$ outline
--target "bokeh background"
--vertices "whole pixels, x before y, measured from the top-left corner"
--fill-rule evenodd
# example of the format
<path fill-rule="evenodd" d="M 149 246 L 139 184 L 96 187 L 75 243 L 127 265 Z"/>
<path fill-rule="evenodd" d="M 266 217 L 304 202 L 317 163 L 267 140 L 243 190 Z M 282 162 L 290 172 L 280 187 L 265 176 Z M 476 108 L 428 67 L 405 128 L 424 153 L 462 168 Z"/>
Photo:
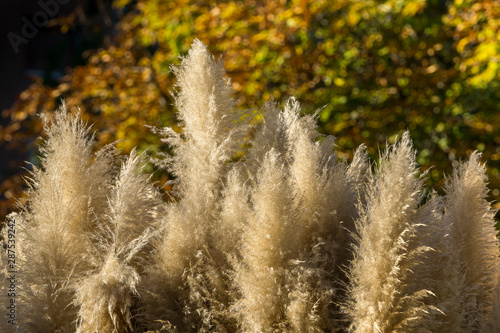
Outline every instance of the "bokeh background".
<path fill-rule="evenodd" d="M 25 161 L 37 164 L 36 153 L 42 130 L 39 114 L 52 113 L 64 100 L 73 112 L 79 108 L 84 120 L 94 124 L 96 148 L 118 140 L 117 146 L 125 154 L 136 146 L 151 153 L 166 148 L 144 125 L 170 126 L 176 123 L 171 93 L 175 79 L 170 71 L 170 65 L 179 63 L 179 55 L 185 55 L 195 37 L 203 41 L 216 56 L 223 59 L 240 107 L 257 109 L 272 98 L 282 102 L 293 95 L 301 102 L 305 114 L 319 110 L 319 130 L 323 133 L 336 135 L 339 157 L 349 159 L 357 145 L 365 143 L 373 157 L 399 134 L 408 129 L 418 151 L 418 162 L 429 174 L 428 186 L 440 191 L 454 164 L 476 150 L 482 151 L 490 182 L 490 198 L 497 209 L 500 196 L 500 2 L 487 0 L 472 1 L 458 0 L 398 0 L 376 1 L 342 0 L 205 1 L 171 0 L 2 0 L 0 7 L 1 58 L 0 121 L 0 219 L 15 208 L 15 198 L 23 200 Z M 12 45 L 12 33 L 23 36 L 23 25 L 34 20 L 41 23 L 35 34 L 16 47 Z M 48 2 L 57 4 L 45 24 L 41 13 Z M 167 175 L 157 174 L 157 180 L 165 182 Z"/>

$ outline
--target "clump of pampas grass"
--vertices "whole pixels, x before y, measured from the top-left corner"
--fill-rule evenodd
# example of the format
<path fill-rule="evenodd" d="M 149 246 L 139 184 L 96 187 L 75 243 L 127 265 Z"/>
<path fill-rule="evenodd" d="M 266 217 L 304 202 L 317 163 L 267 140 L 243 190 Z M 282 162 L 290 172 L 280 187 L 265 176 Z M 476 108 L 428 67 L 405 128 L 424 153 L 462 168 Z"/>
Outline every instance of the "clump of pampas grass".
<path fill-rule="evenodd" d="M 351 162 L 339 160 L 334 150 L 335 138 L 321 135 L 315 130 L 317 114 L 302 116 L 299 102 L 292 97 L 281 108 L 275 100 L 264 104 L 260 110 L 238 110 L 222 63 L 214 58 L 198 39 L 174 72 L 177 77 L 175 100 L 181 132 L 170 128 L 152 129 L 172 148 L 173 154 L 163 154 L 150 161 L 135 151 L 123 158 L 110 146 L 93 154 L 91 129 L 62 106 L 51 119 L 44 119 L 46 138 L 40 152 L 40 166 L 32 168 L 27 204 L 8 217 L 16 222 L 16 251 L 19 282 L 16 296 L 17 330 L 24 332 L 427 332 L 498 332 L 500 328 L 499 247 L 493 212 L 488 201 L 485 171 L 476 152 L 452 172 L 442 198 L 424 187 L 426 174 L 419 171 L 409 133 L 405 133 L 382 153 L 375 167 L 369 162 L 365 146 L 358 147 Z M 149 161 L 171 173 L 175 190 L 165 203 L 143 167 Z M 6 227 L 2 232 L 6 247 L 9 241 Z M 3 285 L 1 302 L 9 302 Z M 8 333 L 5 323 L 0 328 Z"/>

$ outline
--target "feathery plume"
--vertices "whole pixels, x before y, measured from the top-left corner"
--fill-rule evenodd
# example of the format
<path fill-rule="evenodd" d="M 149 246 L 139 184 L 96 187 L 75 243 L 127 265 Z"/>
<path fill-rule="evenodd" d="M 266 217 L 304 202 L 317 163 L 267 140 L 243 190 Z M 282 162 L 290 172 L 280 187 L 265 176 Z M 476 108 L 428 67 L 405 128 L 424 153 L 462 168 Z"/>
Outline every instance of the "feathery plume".
<path fill-rule="evenodd" d="M 143 173 L 144 159 L 133 150 L 127 160 L 123 165 L 109 197 L 109 212 L 106 223 L 101 226 L 101 231 L 99 235 L 100 243 L 95 254 L 95 261 L 100 264 L 94 269 L 94 273 L 87 276 L 76 284 L 75 304 L 79 307 L 79 319 L 78 332 L 97 332 L 108 333 L 133 332 L 132 317 L 132 308 L 135 302 L 134 298 L 137 294 L 137 287 L 140 280 L 139 272 L 142 271 L 151 251 L 146 248 L 153 233 L 151 229 L 156 226 L 159 211 L 162 206 L 161 199 L 157 191 L 149 181 L 149 177 Z"/>
<path fill-rule="evenodd" d="M 486 199 L 488 191 L 486 184 L 485 166 L 480 164 L 480 153 L 474 152 L 470 157 L 468 162 L 461 164 L 454 172 L 446 187 L 445 208 L 445 222 L 450 228 L 450 249 L 459 268 L 455 270 L 459 275 L 463 276 L 465 285 L 461 291 L 462 329 L 466 332 L 484 331 L 487 324 L 493 320 L 493 310 L 497 305 L 496 293 L 500 283 L 500 252 L 494 218 L 495 211 L 492 210 Z"/>
<path fill-rule="evenodd" d="M 320 134 L 315 131 L 315 115 L 301 117 L 299 104 L 292 98 L 286 105 L 282 115 L 286 135 L 288 152 L 290 159 L 289 177 L 293 191 L 294 204 L 299 214 L 299 241 L 300 257 L 293 266 L 287 283 L 291 299 L 286 312 L 291 326 L 297 331 L 334 331 L 339 325 L 339 311 L 333 304 L 339 302 L 342 295 L 338 284 L 347 282 L 343 272 L 348 263 L 350 238 L 349 232 L 354 231 L 354 220 L 357 216 L 356 207 L 363 176 L 367 169 L 366 154 L 362 148 L 358 150 L 351 168 L 345 163 L 339 163 L 333 151 L 334 138 L 330 136 L 319 142 Z"/>
<path fill-rule="evenodd" d="M 416 241 L 416 229 L 415 220 L 418 214 L 418 208 L 422 198 L 422 178 L 417 176 L 418 169 L 415 160 L 415 153 L 411 145 L 409 134 L 406 132 L 398 143 L 389 148 L 381 159 L 379 169 L 367 192 L 367 203 L 358 221 L 358 242 L 355 246 L 355 256 L 349 273 L 350 281 L 347 311 L 352 320 L 352 328 L 354 332 L 414 332 L 418 331 L 418 321 L 424 319 L 430 308 L 421 302 L 432 293 L 413 285 L 412 259 L 425 249 L 419 247 Z"/>
<path fill-rule="evenodd" d="M 224 69 L 221 62 L 216 62 L 200 40 L 195 40 L 187 57 L 183 59 L 181 65 L 173 70 L 178 79 L 176 102 L 183 131 L 180 135 L 167 128 L 161 131 L 167 141 L 174 149 L 175 157 L 165 159 L 165 164 L 176 177 L 176 191 L 179 201 L 169 205 L 163 234 L 156 246 L 156 253 L 150 281 L 156 299 L 166 311 L 160 316 L 179 326 L 188 324 L 174 315 L 181 312 L 189 298 L 189 287 L 185 285 L 184 273 L 194 261 L 208 263 L 195 259 L 200 251 L 209 256 L 211 250 L 215 245 L 209 236 L 210 229 L 218 219 L 223 186 L 222 180 L 226 178 L 228 168 L 225 164 L 238 150 L 244 135 L 244 126 L 240 126 L 242 114 L 236 110 L 234 102 L 231 98 L 230 82 L 224 78 Z M 199 309 L 189 313 L 199 313 Z"/>
<path fill-rule="evenodd" d="M 284 288 L 287 271 L 288 261 L 293 258 L 297 258 L 296 244 L 298 233 L 296 219 L 290 194 L 290 186 L 286 177 L 285 166 L 281 163 L 278 153 L 273 149 L 266 154 L 256 181 L 256 185 L 251 195 L 252 212 L 248 218 L 242 242 L 242 261 L 236 264 L 234 277 L 235 283 L 241 294 L 241 298 L 235 304 L 234 308 L 240 320 L 243 332 L 271 332 L 278 328 L 284 319 L 284 312 L 286 305 L 287 293 Z"/>
<path fill-rule="evenodd" d="M 73 328 L 77 310 L 72 304 L 73 294 L 71 283 L 87 269 L 92 261 L 89 255 L 89 250 L 92 246 L 89 234 L 96 226 L 97 220 L 105 211 L 104 205 L 100 200 L 106 191 L 112 175 L 111 163 L 108 154 L 97 155 L 93 164 L 91 158 L 92 137 L 89 133 L 89 129 L 78 117 L 70 116 L 63 105 L 56 113 L 54 122 L 46 121 L 44 127 L 47 137 L 41 151 L 41 168 L 34 167 L 30 184 L 29 199 L 22 212 L 22 224 L 19 224 L 19 231 L 22 235 L 23 241 L 19 249 L 24 260 L 20 263 L 20 274 L 23 278 L 19 300 L 19 313 L 22 330 L 42 332 L 69 331 Z"/>

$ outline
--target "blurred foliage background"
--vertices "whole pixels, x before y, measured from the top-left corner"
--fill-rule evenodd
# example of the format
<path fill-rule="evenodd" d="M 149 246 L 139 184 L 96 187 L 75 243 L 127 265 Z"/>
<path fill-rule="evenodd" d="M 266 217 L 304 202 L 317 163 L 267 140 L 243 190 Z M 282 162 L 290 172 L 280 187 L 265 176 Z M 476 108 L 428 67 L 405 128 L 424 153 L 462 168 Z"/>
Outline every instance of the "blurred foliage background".
<path fill-rule="evenodd" d="M 466 1 L 414 0 L 359 1 L 355 0 L 202 1 L 175 0 L 99 0 L 100 4 L 109 9 L 103 13 L 111 24 L 99 47 L 84 51 L 81 65 L 68 69 L 63 77 L 54 82 L 48 72 L 36 79 L 28 89 L 20 94 L 12 108 L 3 111 L 2 116 L 9 119 L 7 125 L 0 128 L 1 143 L 35 163 L 36 139 L 42 131 L 37 114 L 53 112 L 63 98 L 70 109 L 80 108 L 84 119 L 95 124 L 97 147 L 119 140 L 118 147 L 126 154 L 135 146 L 153 152 L 163 148 L 160 140 L 143 125 L 170 126 L 176 121 L 171 92 L 174 82 L 169 65 L 179 63 L 179 55 L 185 55 L 195 37 L 203 41 L 211 51 L 223 59 L 240 107 L 258 107 L 271 98 L 282 101 L 291 96 L 297 97 L 306 113 L 320 109 L 320 132 L 337 136 L 339 156 L 350 159 L 355 146 L 366 143 L 372 156 L 408 128 L 418 151 L 418 162 L 425 170 L 430 168 L 429 185 L 439 190 L 444 183 L 443 175 L 451 172 L 453 164 L 466 157 L 474 150 L 481 151 L 488 170 L 492 198 L 497 208 L 500 195 L 500 92 L 499 86 L 500 36 L 500 3 L 493 0 Z M 20 159 L 10 173 L 4 175 L 0 188 L 1 197 L 0 218 L 13 209 L 14 197 L 22 197 L 23 184 Z M 69 34 L 77 25 L 78 15 L 71 14 L 59 19 L 60 32 Z"/>

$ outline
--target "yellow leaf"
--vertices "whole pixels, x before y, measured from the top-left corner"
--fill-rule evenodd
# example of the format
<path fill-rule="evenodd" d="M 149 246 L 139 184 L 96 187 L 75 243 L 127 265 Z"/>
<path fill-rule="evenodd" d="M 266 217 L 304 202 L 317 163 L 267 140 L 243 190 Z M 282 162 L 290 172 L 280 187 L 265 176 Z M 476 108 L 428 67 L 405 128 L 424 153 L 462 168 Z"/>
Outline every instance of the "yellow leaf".
<path fill-rule="evenodd" d="M 469 38 L 467 37 L 463 38 L 458 42 L 458 43 L 456 47 L 457 51 L 457 52 L 462 53 L 464 50 L 466 46 L 469 42 Z"/>
<path fill-rule="evenodd" d="M 337 77 L 335 78 L 334 79 L 335 86 L 336 85 L 338 86 L 341 87 L 345 85 L 345 80 L 343 78 Z"/>

